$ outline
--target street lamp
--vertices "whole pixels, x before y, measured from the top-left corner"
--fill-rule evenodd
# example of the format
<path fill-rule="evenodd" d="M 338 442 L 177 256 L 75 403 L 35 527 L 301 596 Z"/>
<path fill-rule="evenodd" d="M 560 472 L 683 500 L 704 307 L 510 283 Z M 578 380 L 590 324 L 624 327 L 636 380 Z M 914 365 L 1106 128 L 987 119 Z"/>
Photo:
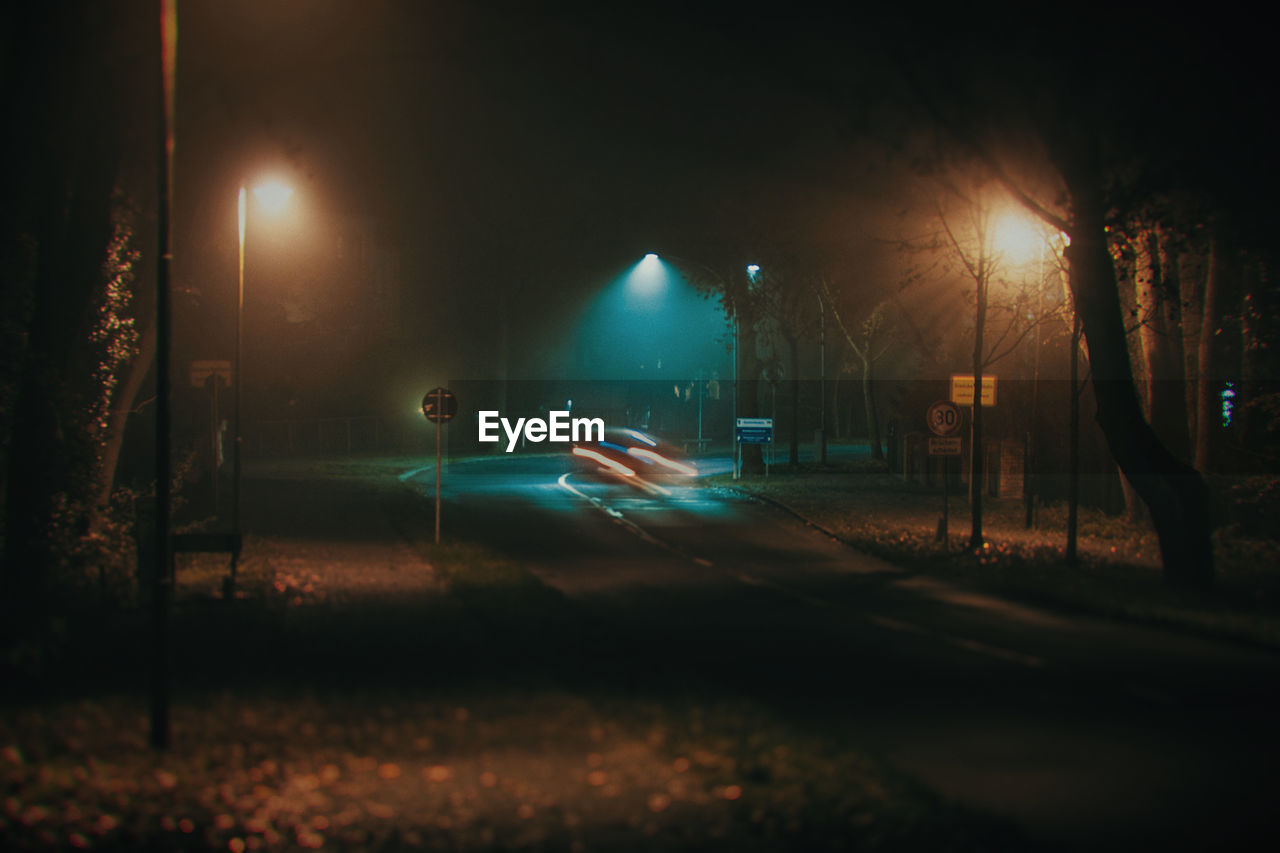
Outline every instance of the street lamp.
<path fill-rule="evenodd" d="M 245 186 L 241 184 L 238 194 L 238 293 L 236 323 L 236 337 L 233 380 L 235 391 L 234 418 L 232 530 L 237 539 L 241 534 L 240 516 L 242 473 L 242 420 L 243 378 L 242 364 L 245 279 L 244 275 L 247 216 L 247 195 Z M 293 192 L 291 188 L 278 182 L 268 182 L 254 188 L 254 194 L 266 211 L 272 214 L 281 211 Z M 236 563 L 233 558 L 230 582 L 232 595 L 234 592 Z"/>
<path fill-rule="evenodd" d="M 1023 271 L 1024 278 L 1033 260 L 1038 257 L 1035 322 L 1036 330 L 1033 354 L 1033 376 L 1029 426 L 1024 442 L 1024 526 L 1029 529 L 1034 526 L 1036 479 L 1033 472 L 1038 468 L 1038 429 L 1039 383 L 1045 256 L 1047 237 L 1042 228 L 1021 211 L 1008 210 L 994 224 L 993 245 L 1002 256 Z"/>
<path fill-rule="evenodd" d="M 740 324 L 737 310 L 733 311 L 732 393 L 733 417 L 731 436 L 736 437 L 736 428 L 739 391 L 738 387 L 739 371 Z M 686 258 L 668 255 L 669 260 L 677 266 L 696 267 L 719 285 L 722 291 L 728 293 L 724 279 L 715 269 L 704 263 Z M 636 270 L 642 272 L 649 264 L 658 265 L 664 261 L 655 253 L 647 253 Z M 752 284 L 756 282 L 761 270 L 759 264 L 748 264 L 746 268 L 747 277 Z M 734 459 L 734 479 L 739 476 L 736 453 Z M 701 415 L 699 416 L 700 436 L 701 440 Z"/>

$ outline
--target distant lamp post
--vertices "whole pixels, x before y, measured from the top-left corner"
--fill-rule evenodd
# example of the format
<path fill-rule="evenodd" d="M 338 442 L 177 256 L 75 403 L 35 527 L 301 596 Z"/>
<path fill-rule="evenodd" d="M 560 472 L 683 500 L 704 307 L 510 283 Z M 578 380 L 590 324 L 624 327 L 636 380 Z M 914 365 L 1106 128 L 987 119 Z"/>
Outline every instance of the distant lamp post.
<path fill-rule="evenodd" d="M 1008 211 L 995 222 L 993 230 L 993 246 L 1008 262 L 1026 271 L 1037 256 L 1039 261 L 1036 288 L 1036 334 L 1034 347 L 1032 395 L 1029 426 L 1024 443 L 1024 527 L 1034 527 L 1036 479 L 1033 473 L 1037 467 L 1039 375 L 1041 348 L 1041 315 L 1043 310 L 1044 266 L 1047 237 L 1042 227 L 1020 211 Z"/>
<path fill-rule="evenodd" d="M 736 309 L 733 316 L 732 394 L 733 414 L 730 437 L 736 442 L 736 425 L 738 410 L 738 361 L 740 341 L 740 325 Z M 698 268 L 724 287 L 723 278 L 718 272 L 706 264 L 687 258 L 668 256 L 670 262 L 677 266 L 689 266 Z M 657 253 L 646 253 L 637 267 L 632 277 L 661 267 L 663 262 Z M 749 281 L 754 284 L 762 270 L 759 264 L 750 264 L 745 268 Z M 734 479 L 739 477 L 736 453 L 734 459 Z M 699 419 L 699 439 L 701 439 L 701 413 Z"/>
<path fill-rule="evenodd" d="M 243 347 L 245 276 L 245 255 L 247 216 L 247 189 L 242 185 L 238 193 L 238 294 L 236 324 L 236 339 L 233 378 L 235 392 L 234 415 L 232 530 L 237 537 L 241 534 L 242 433 L 243 384 L 242 355 Z M 266 213 L 275 214 L 283 210 L 293 192 L 292 188 L 277 182 L 268 182 L 254 188 L 254 195 Z M 234 594 L 235 566 L 233 561 L 230 593 Z"/>

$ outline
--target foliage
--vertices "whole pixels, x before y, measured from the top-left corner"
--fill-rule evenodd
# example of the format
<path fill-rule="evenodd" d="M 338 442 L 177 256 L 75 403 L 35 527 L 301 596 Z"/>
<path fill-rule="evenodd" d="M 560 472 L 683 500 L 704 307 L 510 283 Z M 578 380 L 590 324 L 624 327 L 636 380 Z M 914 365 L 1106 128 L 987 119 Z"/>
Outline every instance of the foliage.
<path fill-rule="evenodd" d="M 113 393 L 119 381 L 121 371 L 138 353 L 139 336 L 136 321 L 129 313 L 135 283 L 135 267 L 141 255 L 135 245 L 135 214 L 122 194 L 117 193 L 113 209 L 111 237 L 102 267 L 104 281 L 93 312 L 94 324 L 89 336 L 99 352 L 93 378 L 97 396 L 92 405 L 90 429 L 100 446 L 103 434 L 108 426 L 108 416 L 113 403 Z"/>

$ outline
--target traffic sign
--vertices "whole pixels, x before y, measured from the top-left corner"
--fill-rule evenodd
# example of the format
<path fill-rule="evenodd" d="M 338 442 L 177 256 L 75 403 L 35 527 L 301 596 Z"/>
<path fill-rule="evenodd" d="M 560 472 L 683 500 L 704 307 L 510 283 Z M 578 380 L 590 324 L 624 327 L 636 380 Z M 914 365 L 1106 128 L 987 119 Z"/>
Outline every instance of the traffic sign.
<path fill-rule="evenodd" d="M 950 401 L 960 405 L 972 406 L 974 402 L 974 379 L 972 374 L 953 374 L 950 379 Z M 996 376 L 985 374 L 982 376 L 981 405 L 985 407 L 992 407 L 996 405 Z"/>
<path fill-rule="evenodd" d="M 210 376 L 216 376 L 227 386 L 231 385 L 232 373 L 231 362 L 227 360 L 193 360 L 190 365 L 190 385 L 198 388 L 203 387 Z"/>
<path fill-rule="evenodd" d="M 929 437 L 928 442 L 928 454 L 931 456 L 958 456 L 962 455 L 962 439 L 958 436 L 950 437 Z"/>
<path fill-rule="evenodd" d="M 437 424 L 448 421 L 456 415 L 458 405 L 455 395 L 449 390 L 442 387 L 438 387 L 427 393 L 423 399 L 422 410 L 426 418 L 430 421 Z"/>
<path fill-rule="evenodd" d="M 760 444 L 773 444 L 773 418 L 736 418 L 736 431 L 737 441 L 741 443 Z"/>
<path fill-rule="evenodd" d="M 958 405 L 950 401 L 937 401 L 931 405 L 927 411 L 926 420 L 929 428 L 936 436 L 947 436 L 952 435 L 958 431 L 962 424 L 962 414 Z"/>

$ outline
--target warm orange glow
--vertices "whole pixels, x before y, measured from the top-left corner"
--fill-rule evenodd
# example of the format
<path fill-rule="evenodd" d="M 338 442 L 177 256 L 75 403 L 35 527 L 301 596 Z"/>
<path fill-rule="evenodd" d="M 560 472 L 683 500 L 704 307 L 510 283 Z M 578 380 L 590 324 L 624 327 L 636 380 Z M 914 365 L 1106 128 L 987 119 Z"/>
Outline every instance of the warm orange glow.
<path fill-rule="evenodd" d="M 293 192 L 292 188 L 278 182 L 273 181 L 254 187 L 254 194 L 266 212 L 274 214 L 280 212 L 288 201 Z"/>
<path fill-rule="evenodd" d="M 622 476 L 629 477 L 635 476 L 635 471 L 615 461 L 596 451 L 580 447 L 574 447 L 572 451 L 574 455 L 590 459 Z"/>
<path fill-rule="evenodd" d="M 246 225 L 246 191 L 243 186 L 239 188 L 238 201 L 238 225 L 239 243 L 242 247 L 244 244 Z"/>
<path fill-rule="evenodd" d="M 991 231 L 993 249 L 998 252 L 1010 263 L 1018 265 L 1029 263 L 1039 256 L 1045 244 L 1045 236 L 1038 222 L 1032 220 L 1027 213 L 1019 210 L 1009 210 L 994 220 Z"/>

